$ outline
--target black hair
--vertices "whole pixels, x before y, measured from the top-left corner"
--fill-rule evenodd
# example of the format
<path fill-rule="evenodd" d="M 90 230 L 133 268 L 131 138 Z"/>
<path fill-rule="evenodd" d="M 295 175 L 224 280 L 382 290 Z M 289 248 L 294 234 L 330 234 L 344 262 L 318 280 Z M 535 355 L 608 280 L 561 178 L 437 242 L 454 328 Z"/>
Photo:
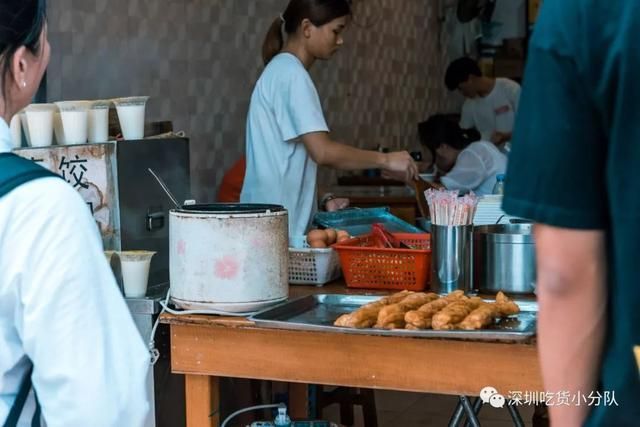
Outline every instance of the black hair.
<path fill-rule="evenodd" d="M 40 36 L 46 23 L 46 0 L 2 0 L 2 4 L 0 7 L 0 80 L 2 83 L 2 94 L 5 95 L 5 79 L 11 72 L 11 60 L 16 51 L 23 45 L 36 56 L 39 52 L 41 47 Z"/>
<path fill-rule="evenodd" d="M 442 114 L 437 114 L 432 116 L 426 121 L 419 125 L 421 143 L 427 147 L 433 154 L 440 145 L 446 144 L 455 149 L 461 150 L 465 148 L 473 142 L 480 140 L 481 137 L 478 131 L 474 129 L 463 130 L 457 123 L 449 117 Z"/>
<path fill-rule="evenodd" d="M 451 91 L 456 90 L 460 84 L 468 80 L 471 75 L 476 76 L 483 76 L 477 62 L 471 58 L 467 57 L 462 57 L 451 62 L 447 68 L 445 75 L 445 86 Z"/>
<path fill-rule="evenodd" d="M 284 45 L 283 28 L 285 33 L 294 34 L 298 29 L 304 19 L 309 19 L 314 26 L 318 27 L 324 25 L 338 18 L 352 15 L 350 0 L 290 0 L 288 5 L 283 14 L 274 20 L 269 29 L 263 44 L 262 53 L 264 64 L 268 64 L 272 58 L 280 52 Z"/>

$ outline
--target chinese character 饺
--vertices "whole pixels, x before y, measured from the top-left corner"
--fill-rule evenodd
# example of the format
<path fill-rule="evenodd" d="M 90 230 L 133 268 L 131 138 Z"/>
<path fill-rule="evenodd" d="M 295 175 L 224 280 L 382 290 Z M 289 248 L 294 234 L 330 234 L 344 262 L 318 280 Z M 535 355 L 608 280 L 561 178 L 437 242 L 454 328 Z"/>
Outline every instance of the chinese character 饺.
<path fill-rule="evenodd" d="M 88 163 L 86 159 L 80 159 L 78 155 L 74 155 L 75 159 L 71 159 L 67 160 L 65 156 L 62 156 L 58 169 L 61 173 L 61 175 L 68 183 L 72 184 L 74 188 L 81 187 L 86 189 L 89 188 L 88 184 L 83 181 L 84 173 L 88 171 L 84 163 Z"/>

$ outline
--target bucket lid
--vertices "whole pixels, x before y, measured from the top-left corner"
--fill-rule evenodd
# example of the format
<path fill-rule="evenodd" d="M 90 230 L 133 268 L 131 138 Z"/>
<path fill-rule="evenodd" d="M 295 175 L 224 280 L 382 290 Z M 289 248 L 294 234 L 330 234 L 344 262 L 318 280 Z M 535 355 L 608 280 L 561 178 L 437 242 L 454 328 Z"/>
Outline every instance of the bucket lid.
<path fill-rule="evenodd" d="M 257 204 L 235 203 L 214 203 L 212 204 L 205 204 L 183 205 L 180 209 L 176 209 L 177 212 L 186 213 L 196 213 L 215 214 L 228 215 L 251 214 L 261 214 L 283 212 L 287 210 L 281 205 L 267 204 Z"/>

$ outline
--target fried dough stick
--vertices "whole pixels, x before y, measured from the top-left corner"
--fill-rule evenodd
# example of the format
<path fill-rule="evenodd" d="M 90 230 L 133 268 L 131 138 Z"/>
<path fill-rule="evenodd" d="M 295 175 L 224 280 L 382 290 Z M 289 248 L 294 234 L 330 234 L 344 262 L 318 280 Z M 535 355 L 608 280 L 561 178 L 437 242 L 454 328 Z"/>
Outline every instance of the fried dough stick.
<path fill-rule="evenodd" d="M 439 312 L 434 315 L 432 319 L 432 328 L 435 330 L 448 330 L 455 329 L 459 323 L 463 321 L 472 311 L 484 303 L 481 298 L 474 297 L 464 300 L 456 301 L 448 305 Z"/>
<path fill-rule="evenodd" d="M 520 312 L 520 308 L 514 301 L 509 298 L 502 292 L 498 292 L 496 296 L 496 304 L 500 311 L 502 317 L 516 314 Z"/>
<path fill-rule="evenodd" d="M 484 303 L 474 310 L 460 323 L 459 328 L 467 330 L 474 330 L 481 329 L 492 324 L 496 318 L 503 317 L 514 314 L 516 314 L 520 311 L 518 305 L 513 301 L 507 297 L 501 292 L 499 292 L 496 297 L 496 303 Z"/>
<path fill-rule="evenodd" d="M 407 329 L 427 329 L 431 327 L 432 317 L 446 306 L 452 302 L 460 299 L 465 298 L 463 291 L 455 291 L 446 296 L 430 302 L 420 307 L 416 310 L 412 310 L 405 313 L 405 324 Z"/>
<path fill-rule="evenodd" d="M 379 312 L 375 327 L 379 328 L 392 329 L 405 328 L 405 320 L 404 320 L 406 312 L 413 310 L 439 298 L 435 293 L 420 293 L 422 292 L 412 294 L 406 297 L 398 303 L 385 306 Z"/>
<path fill-rule="evenodd" d="M 335 326 L 354 328 L 360 329 L 373 327 L 377 320 L 379 311 L 386 305 L 395 303 L 414 293 L 406 290 L 388 296 L 364 305 L 353 312 L 345 314 L 339 317 L 334 323 Z"/>

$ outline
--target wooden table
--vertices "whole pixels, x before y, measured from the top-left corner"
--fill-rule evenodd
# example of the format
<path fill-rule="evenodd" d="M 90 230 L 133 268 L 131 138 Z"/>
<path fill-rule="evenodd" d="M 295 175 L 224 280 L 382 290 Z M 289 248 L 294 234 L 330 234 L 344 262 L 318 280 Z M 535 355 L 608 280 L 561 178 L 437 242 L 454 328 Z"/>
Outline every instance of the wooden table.
<path fill-rule="evenodd" d="M 520 344 L 355 335 L 335 333 L 279 330 L 259 328 L 247 319 L 200 315 L 178 316 L 162 314 L 161 322 L 170 324 L 172 372 L 185 374 L 187 427 L 217 426 L 221 422 L 218 415 L 209 416 L 219 407 L 218 377 L 262 379 L 296 383 L 300 389 L 308 384 L 320 384 L 445 394 L 477 396 L 482 388 L 491 385 L 503 394 L 509 391 L 543 391 L 535 342 Z M 355 293 L 338 283 L 321 288 L 291 287 L 291 297 L 314 293 Z M 304 417 L 306 413 L 305 399 L 291 402 L 290 412 L 296 417 Z M 307 395 L 291 391 L 291 398 Z"/>

